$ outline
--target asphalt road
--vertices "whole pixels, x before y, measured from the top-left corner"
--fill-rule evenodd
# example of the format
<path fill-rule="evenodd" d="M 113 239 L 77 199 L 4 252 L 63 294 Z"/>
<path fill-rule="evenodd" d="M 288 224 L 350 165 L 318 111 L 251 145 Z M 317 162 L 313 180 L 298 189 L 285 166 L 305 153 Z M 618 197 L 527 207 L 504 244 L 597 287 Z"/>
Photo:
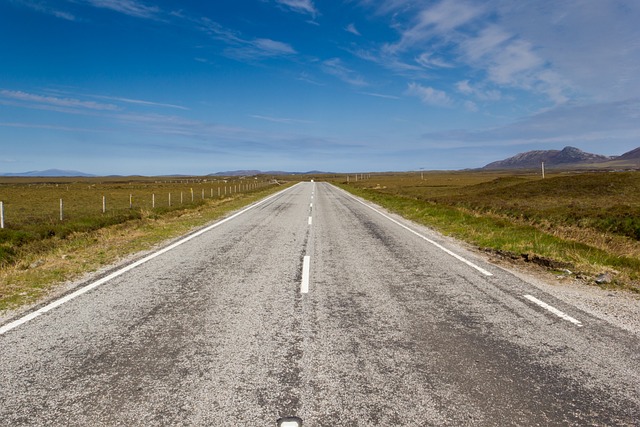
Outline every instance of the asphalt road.
<path fill-rule="evenodd" d="M 550 295 L 501 268 L 488 263 L 429 230 L 380 212 L 327 183 L 301 183 L 159 254 L 113 273 L 90 289 L 51 309 L 45 308 L 23 323 L 5 324 L 0 331 L 0 425 L 145 426 L 155 425 L 242 426 L 272 426 L 280 415 L 299 415 L 307 426 L 574 425 L 640 425 L 640 340 L 638 335 L 614 326 Z"/>

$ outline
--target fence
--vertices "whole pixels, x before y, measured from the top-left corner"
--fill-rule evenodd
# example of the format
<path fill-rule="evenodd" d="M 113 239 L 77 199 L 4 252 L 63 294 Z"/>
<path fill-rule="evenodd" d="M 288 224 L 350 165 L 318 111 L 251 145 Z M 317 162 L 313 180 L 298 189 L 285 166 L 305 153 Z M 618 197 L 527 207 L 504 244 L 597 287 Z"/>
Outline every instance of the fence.
<path fill-rule="evenodd" d="M 21 225 L 37 222 L 62 222 L 79 218 L 122 213 L 129 210 L 177 209 L 181 207 L 211 199 L 230 197 L 236 194 L 259 190 L 272 184 L 268 181 L 246 180 L 234 182 L 188 183 L 177 181 L 166 181 L 150 183 L 142 182 L 93 184 L 89 182 L 62 184 L 21 184 L 0 186 L 0 228 L 10 227 L 18 230 Z"/>

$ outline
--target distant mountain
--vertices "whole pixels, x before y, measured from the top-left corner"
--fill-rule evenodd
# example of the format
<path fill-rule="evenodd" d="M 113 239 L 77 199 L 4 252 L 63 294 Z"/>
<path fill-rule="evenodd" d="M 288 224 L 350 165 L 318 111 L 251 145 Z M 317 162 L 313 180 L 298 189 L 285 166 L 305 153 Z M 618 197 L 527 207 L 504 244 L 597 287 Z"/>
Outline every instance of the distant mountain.
<path fill-rule="evenodd" d="M 640 159 L 640 147 L 623 154 L 615 158 L 615 160 L 636 160 Z"/>
<path fill-rule="evenodd" d="M 539 168 L 543 161 L 547 167 L 576 165 L 595 164 L 610 161 L 615 159 L 612 157 L 589 153 L 583 151 L 574 147 L 566 147 L 561 150 L 538 150 L 521 153 L 507 159 L 493 162 L 485 166 L 483 169 L 524 169 Z"/>
<path fill-rule="evenodd" d="M 77 171 L 70 170 L 48 169 L 49 170 L 37 171 L 31 171 L 19 173 L 10 173 L 0 174 L 0 176 L 9 177 L 93 177 L 96 175 L 93 175 Z"/>

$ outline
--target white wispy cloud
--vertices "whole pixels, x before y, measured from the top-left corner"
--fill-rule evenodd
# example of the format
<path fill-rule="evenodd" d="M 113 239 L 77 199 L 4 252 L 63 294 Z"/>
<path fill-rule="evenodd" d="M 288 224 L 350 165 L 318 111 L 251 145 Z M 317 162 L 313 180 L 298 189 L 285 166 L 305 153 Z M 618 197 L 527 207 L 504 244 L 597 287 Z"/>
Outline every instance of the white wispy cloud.
<path fill-rule="evenodd" d="M 142 18 L 157 18 L 161 10 L 156 6 L 150 6 L 135 0 L 86 0 L 87 3 L 94 7 L 108 9 L 131 16 Z"/>
<path fill-rule="evenodd" d="M 456 88 L 460 93 L 465 95 L 472 96 L 480 100 L 487 101 L 497 101 L 502 99 L 502 95 L 500 91 L 495 89 L 485 89 L 471 84 L 469 80 L 463 80 L 456 83 Z"/>
<path fill-rule="evenodd" d="M 446 92 L 431 87 L 427 87 L 414 82 L 413 83 L 409 83 L 406 92 L 407 95 L 418 97 L 423 103 L 430 105 L 441 107 L 449 107 L 453 105 L 453 101 Z"/>
<path fill-rule="evenodd" d="M 416 63 L 411 63 L 403 60 L 396 55 L 385 51 L 384 49 L 377 51 L 358 49 L 351 52 L 352 54 L 361 59 L 375 63 L 382 67 L 392 71 L 397 74 L 406 76 L 412 79 L 422 79 L 427 77 L 425 70 L 426 67 Z"/>
<path fill-rule="evenodd" d="M 476 37 L 468 37 L 459 44 L 462 53 L 462 60 L 473 67 L 485 70 L 488 80 L 500 86 L 519 88 L 542 94 L 546 94 L 550 99 L 559 104 L 567 101 L 566 93 L 570 88 L 568 82 L 552 69 L 546 61 L 537 54 L 535 46 L 531 43 L 513 34 L 510 34 L 494 25 L 484 28 Z"/>
<path fill-rule="evenodd" d="M 468 37 L 462 40 L 461 47 L 464 57 L 469 61 L 479 61 L 486 57 L 495 55 L 498 51 L 515 36 L 507 32 L 497 25 L 489 25 L 479 31 L 476 35 Z"/>
<path fill-rule="evenodd" d="M 411 9 L 415 4 L 415 0 L 360 0 L 359 3 L 364 6 L 374 8 L 376 12 L 381 15 L 387 14 L 392 12 L 396 13 L 405 9 Z"/>
<path fill-rule="evenodd" d="M 361 94 L 369 96 L 387 99 L 400 99 L 400 97 L 393 95 L 383 94 L 372 92 L 358 92 Z"/>
<path fill-rule="evenodd" d="M 358 87 L 368 86 L 368 84 L 361 75 L 345 66 L 340 58 L 334 58 L 323 61 L 322 68 L 325 73 L 332 75 L 345 82 L 353 86 L 360 86 Z"/>
<path fill-rule="evenodd" d="M 433 52 L 424 52 L 415 58 L 415 62 L 422 66 L 426 68 L 432 69 L 437 68 L 453 68 L 454 65 L 440 57 L 436 56 Z"/>
<path fill-rule="evenodd" d="M 75 21 L 77 20 L 76 16 L 72 13 L 68 11 L 57 8 L 52 7 L 42 2 L 27 0 L 20 0 L 16 2 L 31 9 L 36 11 L 54 16 L 58 18 L 70 21 Z"/>
<path fill-rule="evenodd" d="M 243 61 L 254 61 L 269 58 L 293 55 L 297 52 L 290 44 L 283 42 L 266 38 L 258 38 L 250 39 L 245 37 L 240 33 L 225 27 L 216 22 L 206 18 L 202 18 L 198 24 L 200 29 L 214 38 L 228 45 L 223 52 L 228 56 Z"/>
<path fill-rule="evenodd" d="M 171 108 L 183 110 L 190 110 L 187 108 L 179 105 L 155 102 L 143 100 L 126 98 L 122 97 L 105 96 L 101 95 L 89 95 L 94 98 L 114 101 L 131 104 L 149 106 L 154 107 L 158 107 Z"/>
<path fill-rule="evenodd" d="M 350 23 L 344 30 L 355 35 L 360 36 L 361 36 L 361 33 L 356 28 L 354 23 Z"/>
<path fill-rule="evenodd" d="M 281 42 L 269 39 L 255 39 L 253 40 L 244 40 L 239 44 L 235 44 L 224 49 L 224 53 L 230 57 L 242 61 L 252 62 L 269 58 L 279 57 L 292 55 L 297 53 L 293 47 L 286 43 Z"/>
<path fill-rule="evenodd" d="M 306 82 L 316 86 L 325 86 L 325 84 L 318 81 L 308 73 L 306 72 L 302 72 L 298 75 L 297 80 L 298 80 Z"/>
<path fill-rule="evenodd" d="M 453 0 L 444 0 L 437 4 L 423 9 L 417 14 L 408 28 L 401 30 L 400 35 L 400 40 L 394 43 L 389 43 L 384 46 L 384 50 L 391 53 L 398 54 L 417 47 L 422 48 L 435 37 L 449 39 L 458 28 L 484 15 L 485 10 L 475 4 Z"/>
<path fill-rule="evenodd" d="M 248 117 L 251 117 L 257 119 L 276 123 L 291 124 L 305 124 L 314 123 L 311 121 L 291 118 L 260 115 L 256 114 L 253 114 Z"/>
<path fill-rule="evenodd" d="M 485 69 L 490 80 L 498 84 L 526 87 L 535 79 L 535 73 L 543 69 L 545 63 L 534 51 L 532 44 L 507 33 L 493 26 L 482 30 L 478 36 L 468 38 L 461 43 L 460 47 L 463 52 L 463 58 L 470 64 Z"/>
<path fill-rule="evenodd" d="M 464 101 L 463 105 L 466 110 L 472 112 L 477 112 L 479 111 L 479 107 L 478 106 L 475 102 L 469 100 L 465 100 L 467 101 Z"/>
<path fill-rule="evenodd" d="M 276 0 L 276 4 L 277 3 L 284 6 L 296 12 L 305 14 L 309 14 L 313 16 L 317 15 L 318 12 L 312 0 Z"/>
<path fill-rule="evenodd" d="M 73 132 L 101 132 L 101 130 L 94 128 L 85 128 L 65 126 L 58 125 L 44 124 L 31 123 L 19 122 L 0 122 L 0 127 L 9 127 L 29 129 L 41 129 L 58 131 Z"/>
<path fill-rule="evenodd" d="M 86 110 L 114 111 L 118 109 L 117 105 L 112 104 L 100 103 L 92 101 L 85 101 L 73 98 L 64 98 L 34 94 L 21 91 L 7 90 L 0 90 L 0 97 L 32 105 L 36 105 L 52 106 Z"/>
<path fill-rule="evenodd" d="M 249 43 L 252 47 L 258 50 L 262 55 L 271 56 L 288 55 L 297 53 L 294 48 L 290 45 L 286 43 L 270 39 L 263 38 L 259 38 L 251 41 Z"/>

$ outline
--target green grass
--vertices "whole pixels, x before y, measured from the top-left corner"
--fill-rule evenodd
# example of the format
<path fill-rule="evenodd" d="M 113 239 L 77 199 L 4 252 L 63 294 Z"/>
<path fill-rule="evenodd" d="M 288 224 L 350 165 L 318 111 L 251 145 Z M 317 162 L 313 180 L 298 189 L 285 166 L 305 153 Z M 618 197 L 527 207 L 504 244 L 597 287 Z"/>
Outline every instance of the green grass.
<path fill-rule="evenodd" d="M 135 177 L 131 178 L 89 178 L 85 179 L 53 178 L 45 182 L 41 179 L 5 178 L 0 181 L 0 201 L 4 203 L 5 228 L 0 229 L 0 267 L 16 263 L 19 258 L 20 249 L 28 245 L 31 252 L 47 248 L 51 245 L 46 241 L 55 238 L 65 239 L 71 234 L 94 231 L 117 224 L 149 217 L 162 216 L 174 211 L 197 208 L 209 200 L 220 200 L 238 194 L 257 190 L 268 185 L 268 180 L 243 179 L 177 178 L 166 178 L 162 180 Z M 63 199 L 63 220 L 60 219 L 60 203 Z M 106 209 L 103 213 L 103 196 L 106 201 Z"/>
<path fill-rule="evenodd" d="M 613 272 L 615 277 L 614 285 L 640 292 L 640 173 L 612 173 L 556 174 L 544 180 L 534 175 L 516 175 L 498 172 L 443 172 L 439 173 L 424 173 L 424 180 L 417 174 L 382 174 L 356 182 L 342 178 L 332 180 L 347 190 L 377 203 L 403 216 L 480 247 L 521 259 L 534 260 L 551 267 L 569 267 L 572 271 L 591 277 L 605 271 Z"/>

